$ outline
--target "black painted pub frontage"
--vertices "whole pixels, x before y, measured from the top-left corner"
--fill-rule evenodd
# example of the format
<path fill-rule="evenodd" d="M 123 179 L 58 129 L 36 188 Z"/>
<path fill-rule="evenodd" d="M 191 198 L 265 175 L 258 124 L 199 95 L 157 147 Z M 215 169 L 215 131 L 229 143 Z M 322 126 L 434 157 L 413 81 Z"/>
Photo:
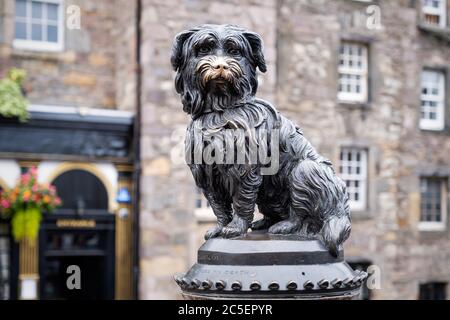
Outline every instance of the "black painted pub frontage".
<path fill-rule="evenodd" d="M 34 241 L 23 240 L 18 243 L 13 240 L 9 221 L 0 219 L 0 300 L 5 299 L 131 299 L 136 297 L 136 243 L 135 235 L 136 221 L 133 152 L 133 115 L 118 111 L 101 111 L 82 114 L 76 111 L 61 113 L 46 111 L 32 111 L 29 122 L 21 123 L 12 119 L 0 118 L 0 189 L 13 188 L 20 175 L 31 167 L 37 167 L 39 182 L 53 184 L 62 200 L 63 205 L 52 213 L 43 213 L 38 239 Z M 66 284 L 73 267 L 79 268 L 81 288 L 72 288 Z"/>

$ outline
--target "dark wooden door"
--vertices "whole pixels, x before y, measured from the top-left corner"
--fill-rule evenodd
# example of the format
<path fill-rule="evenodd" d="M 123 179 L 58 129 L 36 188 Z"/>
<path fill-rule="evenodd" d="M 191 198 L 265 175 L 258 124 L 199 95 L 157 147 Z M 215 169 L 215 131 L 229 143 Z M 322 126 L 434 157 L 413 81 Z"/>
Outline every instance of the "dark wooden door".
<path fill-rule="evenodd" d="M 114 214 L 108 212 L 108 196 L 107 191 L 100 179 L 90 172 L 76 169 L 65 172 L 56 178 L 53 182 L 63 203 L 61 207 L 54 214 L 45 214 L 40 231 L 40 299 L 114 299 L 114 294 L 115 218 Z M 70 289 L 67 285 L 67 280 L 71 275 L 68 271 L 68 266 L 77 266 L 81 273 L 81 289 Z"/>

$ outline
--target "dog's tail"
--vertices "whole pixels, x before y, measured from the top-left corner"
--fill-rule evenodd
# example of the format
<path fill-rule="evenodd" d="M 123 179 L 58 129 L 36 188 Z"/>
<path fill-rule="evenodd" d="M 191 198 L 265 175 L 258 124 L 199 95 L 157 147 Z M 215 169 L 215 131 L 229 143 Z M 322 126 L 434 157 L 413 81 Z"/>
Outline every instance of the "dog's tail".
<path fill-rule="evenodd" d="M 339 246 L 349 237 L 351 230 L 351 222 L 349 216 L 345 214 L 343 215 L 331 215 L 323 224 L 321 231 L 322 240 L 329 251 L 333 256 L 337 257 L 339 253 Z"/>
<path fill-rule="evenodd" d="M 338 256 L 339 246 L 349 237 L 351 229 L 351 225 L 349 205 L 349 198 L 345 183 L 340 178 L 336 176 L 329 161 L 321 159 L 319 161 L 307 160 L 300 161 L 293 171 L 291 179 L 292 184 L 291 197 L 291 204 L 295 212 L 300 219 L 309 218 L 308 233 L 319 234 L 324 244 L 333 256 Z"/>

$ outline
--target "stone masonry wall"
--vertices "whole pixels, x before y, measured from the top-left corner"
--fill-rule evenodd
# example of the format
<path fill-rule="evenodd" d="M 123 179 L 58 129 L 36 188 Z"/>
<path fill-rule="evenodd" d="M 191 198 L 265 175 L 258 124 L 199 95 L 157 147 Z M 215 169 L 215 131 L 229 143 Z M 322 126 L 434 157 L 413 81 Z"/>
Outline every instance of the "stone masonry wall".
<path fill-rule="evenodd" d="M 136 37 L 136 0 L 126 1 L 120 0 L 116 0 L 115 9 L 116 24 L 113 28 L 115 43 L 115 72 L 115 94 L 116 104 L 119 109 L 132 111 L 135 110 L 136 98 L 136 74 L 138 71 L 138 67 L 136 63 L 136 52 L 137 48 Z"/>

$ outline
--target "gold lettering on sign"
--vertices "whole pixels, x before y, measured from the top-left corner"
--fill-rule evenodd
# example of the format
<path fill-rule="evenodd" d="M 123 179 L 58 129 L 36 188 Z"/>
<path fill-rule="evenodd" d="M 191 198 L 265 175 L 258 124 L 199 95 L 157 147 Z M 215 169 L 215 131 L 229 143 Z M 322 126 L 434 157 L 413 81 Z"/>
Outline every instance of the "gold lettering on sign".
<path fill-rule="evenodd" d="M 85 220 L 87 219 L 81 220 L 61 219 L 60 219 L 56 221 L 56 223 L 57 227 L 64 228 L 64 227 L 81 228 L 93 228 L 97 225 L 95 220 Z"/>

